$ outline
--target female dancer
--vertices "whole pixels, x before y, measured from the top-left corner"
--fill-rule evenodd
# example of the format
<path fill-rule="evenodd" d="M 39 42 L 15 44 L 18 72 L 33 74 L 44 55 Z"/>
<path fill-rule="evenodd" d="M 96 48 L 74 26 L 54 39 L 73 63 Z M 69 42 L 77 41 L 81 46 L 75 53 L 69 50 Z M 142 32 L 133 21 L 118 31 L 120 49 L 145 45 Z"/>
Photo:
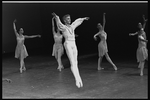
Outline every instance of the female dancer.
<path fill-rule="evenodd" d="M 104 69 L 102 68 L 101 67 L 101 62 L 104 55 L 105 55 L 106 59 L 112 64 L 115 70 L 117 70 L 117 68 L 115 64 L 113 63 L 108 54 L 107 43 L 106 44 L 107 35 L 105 31 L 104 32 L 105 22 L 106 24 L 105 17 L 105 12 L 103 15 L 103 27 L 99 22 L 97 26 L 99 30 L 99 32 L 98 33 L 94 35 L 94 39 L 96 40 L 96 36 L 99 36 L 101 40 L 99 44 L 98 45 L 99 58 L 98 61 L 98 70 Z"/>
<path fill-rule="evenodd" d="M 42 37 L 39 35 L 35 35 L 31 36 L 23 35 L 24 32 L 22 27 L 21 29 L 20 27 L 19 34 L 18 33 L 16 29 L 16 28 L 15 24 L 16 20 L 14 20 L 13 25 L 14 31 L 16 36 L 17 44 L 15 52 L 15 58 L 19 58 L 20 60 L 20 73 L 22 73 L 23 69 L 25 71 L 26 70 L 24 62 L 24 57 L 25 59 L 28 55 L 26 48 L 24 44 L 24 40 L 27 38 Z"/>
<path fill-rule="evenodd" d="M 57 28 L 57 32 L 55 32 L 54 21 L 54 16 L 52 19 L 52 28 L 55 44 L 54 42 L 52 55 L 53 57 L 54 55 L 58 63 L 58 68 L 57 68 L 60 72 L 62 68 L 63 69 L 64 68 L 62 64 L 61 57 L 64 51 L 62 43 L 62 37 L 64 36 L 61 35 L 59 30 Z"/>
<path fill-rule="evenodd" d="M 147 18 L 146 20 L 143 14 L 143 18 L 144 22 L 143 27 L 141 23 L 138 24 L 138 27 L 141 29 L 137 32 L 128 34 L 131 36 L 138 35 L 138 42 L 139 42 L 138 46 L 136 54 L 137 52 L 137 62 L 139 62 L 138 68 L 140 68 L 140 76 L 143 76 L 143 72 L 145 61 L 146 60 L 148 60 L 148 55 L 147 44 L 148 40 L 146 40 L 146 33 L 144 31 L 147 20 Z"/>
<path fill-rule="evenodd" d="M 83 87 L 82 79 L 81 79 L 78 68 L 77 53 L 78 52 L 77 49 L 75 41 L 75 33 L 74 31 L 76 28 L 77 27 L 85 20 L 86 20 L 90 19 L 88 17 L 80 18 L 76 19 L 71 25 L 71 19 L 69 14 L 65 15 L 63 18 L 65 25 L 61 23 L 60 18 L 59 20 L 59 16 L 58 16 L 54 13 L 51 14 L 55 17 L 57 24 L 58 29 L 62 31 L 63 35 L 65 38 L 64 46 L 66 50 L 66 52 L 70 61 L 71 65 L 71 70 L 74 76 L 76 81 L 76 85 L 78 88 Z"/>

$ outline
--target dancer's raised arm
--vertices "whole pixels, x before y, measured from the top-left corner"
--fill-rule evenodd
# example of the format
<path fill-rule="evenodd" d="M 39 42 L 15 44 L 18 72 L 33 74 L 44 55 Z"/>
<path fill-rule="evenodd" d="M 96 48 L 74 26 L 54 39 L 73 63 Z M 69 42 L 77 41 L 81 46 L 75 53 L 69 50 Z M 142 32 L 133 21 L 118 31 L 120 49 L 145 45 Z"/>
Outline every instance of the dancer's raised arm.
<path fill-rule="evenodd" d="M 75 20 L 72 24 L 72 26 L 74 29 L 80 25 L 84 20 L 89 20 L 89 17 L 85 17 L 83 18 L 79 18 Z"/>
<path fill-rule="evenodd" d="M 64 23 L 63 25 L 62 22 L 60 20 L 59 16 L 54 13 L 52 13 L 52 14 L 56 20 L 57 26 L 60 31 L 64 31 L 65 29 Z"/>
<path fill-rule="evenodd" d="M 17 32 L 15 24 L 16 20 L 16 18 L 13 22 L 13 26 L 16 37 L 19 35 Z"/>
<path fill-rule="evenodd" d="M 145 16 L 143 14 L 143 21 L 144 19 L 143 27 L 143 31 L 145 29 L 146 23 L 148 19 L 145 19 Z"/>
<path fill-rule="evenodd" d="M 145 39 L 141 36 L 138 36 L 139 39 L 144 42 L 148 42 L 149 41 Z"/>
<path fill-rule="evenodd" d="M 103 29 L 104 31 L 106 21 L 105 16 L 106 13 L 104 13 L 103 16 Z"/>
<path fill-rule="evenodd" d="M 52 30 L 53 34 L 57 33 L 55 31 L 54 20 L 54 16 L 52 19 Z"/>

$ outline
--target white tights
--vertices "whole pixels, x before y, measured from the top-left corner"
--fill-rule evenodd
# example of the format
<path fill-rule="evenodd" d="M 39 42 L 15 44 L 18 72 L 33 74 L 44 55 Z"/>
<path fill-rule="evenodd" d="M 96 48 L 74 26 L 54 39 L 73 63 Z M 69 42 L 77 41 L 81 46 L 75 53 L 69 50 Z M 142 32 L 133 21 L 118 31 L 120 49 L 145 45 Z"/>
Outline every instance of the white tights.
<path fill-rule="evenodd" d="M 82 79 L 81 79 L 78 68 L 78 64 L 77 57 L 78 53 L 75 41 L 65 41 L 64 46 L 66 50 L 66 52 L 70 61 L 71 66 L 71 70 L 74 76 L 76 81 L 76 85 L 78 88 L 83 87 Z"/>

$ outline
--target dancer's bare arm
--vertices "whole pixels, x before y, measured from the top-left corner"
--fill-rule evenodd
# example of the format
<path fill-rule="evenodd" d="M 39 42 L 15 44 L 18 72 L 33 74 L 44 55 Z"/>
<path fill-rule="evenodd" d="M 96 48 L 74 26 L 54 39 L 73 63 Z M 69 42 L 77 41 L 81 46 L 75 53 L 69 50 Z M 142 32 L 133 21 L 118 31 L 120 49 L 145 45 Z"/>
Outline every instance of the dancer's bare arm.
<path fill-rule="evenodd" d="M 104 31 L 106 21 L 105 16 L 106 13 L 104 13 L 103 16 L 103 29 Z"/>
<path fill-rule="evenodd" d="M 97 37 L 100 33 L 99 31 L 98 33 L 94 35 L 94 39 L 97 40 L 97 38 L 96 35 Z"/>
<path fill-rule="evenodd" d="M 143 14 L 143 18 L 144 22 L 143 25 L 143 29 L 145 29 L 146 23 L 148 19 L 145 19 L 145 16 Z"/>
<path fill-rule="evenodd" d="M 15 19 L 13 23 L 13 26 L 16 37 L 20 35 L 17 33 L 15 22 L 18 20 Z"/>
<path fill-rule="evenodd" d="M 34 35 L 30 36 L 24 35 L 25 38 L 30 38 L 41 37 L 41 35 Z"/>
<path fill-rule="evenodd" d="M 55 31 L 54 20 L 54 16 L 52 19 L 52 28 L 53 36 L 56 32 Z"/>
<path fill-rule="evenodd" d="M 65 29 L 65 25 L 63 24 L 62 23 L 60 20 L 59 16 L 54 13 L 52 13 L 52 14 L 56 20 L 56 22 L 57 26 L 60 31 L 64 31 Z"/>
<path fill-rule="evenodd" d="M 138 34 L 138 32 L 134 32 L 136 33 L 129 33 L 129 36 L 133 36 Z"/>

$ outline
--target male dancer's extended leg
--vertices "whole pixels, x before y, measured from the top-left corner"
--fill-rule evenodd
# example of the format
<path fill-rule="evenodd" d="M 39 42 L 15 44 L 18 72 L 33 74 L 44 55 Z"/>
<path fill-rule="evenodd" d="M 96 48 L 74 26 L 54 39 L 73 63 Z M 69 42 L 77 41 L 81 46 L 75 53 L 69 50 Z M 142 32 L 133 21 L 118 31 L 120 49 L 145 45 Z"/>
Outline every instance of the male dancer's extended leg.
<path fill-rule="evenodd" d="M 81 79 L 78 67 L 78 57 L 77 59 L 78 53 L 76 45 L 74 45 L 73 50 L 73 54 L 75 62 L 75 66 L 77 67 L 74 67 L 75 72 L 77 76 L 76 85 L 82 87 L 83 87 L 82 79 Z"/>
<path fill-rule="evenodd" d="M 83 86 L 80 75 L 79 74 L 78 67 L 76 65 L 74 54 L 73 48 L 73 44 L 67 44 L 69 43 L 65 44 L 65 46 L 66 52 L 70 61 L 71 66 L 71 70 L 75 78 L 77 88 L 78 87 L 79 88 Z"/>

